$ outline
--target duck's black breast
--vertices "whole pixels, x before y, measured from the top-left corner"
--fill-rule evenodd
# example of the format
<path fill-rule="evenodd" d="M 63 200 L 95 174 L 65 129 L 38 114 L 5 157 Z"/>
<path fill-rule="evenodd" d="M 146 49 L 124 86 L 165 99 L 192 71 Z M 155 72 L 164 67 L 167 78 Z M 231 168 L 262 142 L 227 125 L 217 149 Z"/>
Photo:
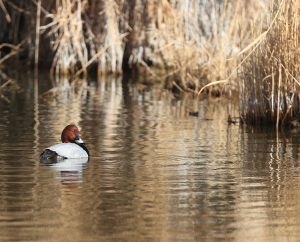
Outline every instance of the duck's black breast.
<path fill-rule="evenodd" d="M 82 143 L 78 144 L 78 145 L 87 152 L 88 156 L 90 156 L 90 154 L 87 148 L 84 143 Z"/>

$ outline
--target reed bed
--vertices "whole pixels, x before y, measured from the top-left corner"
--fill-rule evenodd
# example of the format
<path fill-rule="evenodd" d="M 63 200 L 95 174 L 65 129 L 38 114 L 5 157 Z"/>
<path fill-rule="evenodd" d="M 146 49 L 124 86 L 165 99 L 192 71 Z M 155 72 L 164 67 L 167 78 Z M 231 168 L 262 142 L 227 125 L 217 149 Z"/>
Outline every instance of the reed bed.
<path fill-rule="evenodd" d="M 89 66 L 95 62 L 98 67 L 98 74 L 111 73 L 122 73 L 122 66 L 124 43 L 122 40 L 125 35 L 120 33 L 118 24 L 120 15 L 118 6 L 114 0 L 102 1 L 70 0 L 57 0 L 54 13 L 49 13 L 45 16 L 51 21 L 46 25 L 41 27 L 42 30 L 47 30 L 47 34 L 52 38 L 52 48 L 55 54 L 52 64 L 52 72 L 55 76 L 68 75 L 74 76 L 82 73 L 86 74 Z"/>
<path fill-rule="evenodd" d="M 299 25 L 300 21 L 300 2 L 296 0 L 286 1 L 279 1 L 275 0 L 270 4 L 270 8 L 273 14 L 267 21 L 267 30 L 262 24 L 262 37 L 258 44 L 252 48 L 252 52 L 240 69 L 240 75 L 241 79 L 239 87 L 240 92 L 241 114 L 244 119 L 249 123 L 270 123 L 276 125 L 277 128 L 290 122 L 299 119 L 300 103 L 299 93 L 300 89 L 300 46 L 299 42 L 300 38 L 300 29 Z"/>
<path fill-rule="evenodd" d="M 195 91 L 210 83 L 222 82 L 230 76 L 230 78 L 227 86 L 221 85 L 217 89 L 225 87 L 224 91 L 228 91 L 228 87 L 236 90 L 237 74 L 234 70 L 240 59 L 239 52 L 252 41 L 251 36 L 248 30 L 251 24 L 259 22 L 261 18 L 267 12 L 261 11 L 257 15 L 257 9 L 266 9 L 264 1 L 252 1 L 252 4 L 246 4 L 242 1 L 175 1 L 171 3 L 164 1 L 164 11 L 170 13 L 160 18 L 160 27 L 158 30 L 158 34 L 165 44 L 160 49 L 160 53 L 163 57 L 164 61 L 172 71 L 167 74 L 174 73 L 179 73 L 181 84 L 185 90 L 191 88 Z M 209 89 L 216 89 L 216 85 L 212 85 Z"/>
<path fill-rule="evenodd" d="M 136 0 L 132 1 L 116 0 L 55 0 L 43 1 L 29 0 L 25 1 L 11 0 L 0 0 L 0 21 L 4 23 L 0 35 L 0 43 L 16 45 L 22 43 L 22 53 L 28 60 L 51 61 L 51 73 L 59 80 L 61 76 L 71 76 L 74 80 L 79 76 L 95 69 L 89 67 L 96 66 L 97 74 L 116 73 L 146 74 L 148 79 L 163 81 L 168 80 L 178 90 L 201 94 L 204 89 L 217 94 L 230 93 L 233 89 L 239 92 L 242 118 L 249 122 L 258 122 L 275 123 L 277 127 L 297 117 L 300 109 L 299 90 L 300 57 L 299 52 L 299 14 L 300 2 L 296 0 L 255 0 L 251 1 L 231 0 L 193 0 L 189 1 L 183 0 Z M 40 44 L 39 51 L 31 47 Z M 0 51 L 0 58 L 5 58 L 5 53 Z M 22 29 L 33 29 L 25 34 Z M 26 24 L 21 27 L 22 17 Z M 36 33 L 41 37 L 39 42 Z"/>
<path fill-rule="evenodd" d="M 91 64 L 96 64 L 99 74 L 111 72 L 116 73 L 133 70 L 140 74 L 145 72 L 155 79 L 164 80 L 167 76 L 174 80 L 176 75 L 179 87 L 187 90 L 191 89 L 196 90 L 206 84 L 226 78 L 232 71 L 232 67 L 238 63 L 238 57 L 237 53 L 251 42 L 251 36 L 248 31 L 250 24 L 256 23 L 261 16 L 267 14 L 264 11 L 266 3 L 262 0 L 255 0 L 250 3 L 230 0 L 220 1 L 192 0 L 194 1 L 176 0 L 171 1 L 165 0 L 143 1 L 101 0 L 97 1 L 85 0 L 50 0 L 42 3 L 41 24 L 40 29 L 33 24 L 40 18 L 27 14 L 31 12 L 37 13 L 38 1 L 34 0 L 27 0 L 28 4 L 14 0 L 9 1 L 1 0 L 0 14 L 4 12 L 3 20 L 8 21 L 9 12 L 13 12 L 13 20 L 18 16 L 27 19 L 28 28 L 35 30 L 27 40 L 29 50 L 37 41 L 34 33 L 41 33 L 43 37 L 40 44 L 40 58 L 33 56 L 36 51 L 29 51 L 29 60 L 34 58 L 43 61 L 53 57 L 51 72 L 57 76 L 69 74 L 84 73 Z M 13 36 L 14 27 L 8 30 Z M 47 43 L 52 53 L 47 52 Z M 21 32 L 21 29 L 16 27 L 15 31 Z M 232 79 L 236 80 L 236 75 L 232 75 Z"/>
<path fill-rule="evenodd" d="M 117 5 L 115 1 L 109 0 L 105 2 L 106 21 L 105 26 L 106 32 L 104 44 L 101 48 L 105 50 L 106 54 L 101 56 L 100 55 L 99 69 L 101 73 L 105 73 L 109 69 L 108 71 L 114 73 L 122 73 L 122 66 L 123 54 L 124 44 L 123 39 L 126 34 L 122 34 L 119 29 L 118 23 L 120 12 Z"/>
<path fill-rule="evenodd" d="M 52 47 L 55 53 L 54 58 L 52 63 L 51 72 L 54 76 L 63 76 L 75 74 L 77 70 L 82 68 L 84 69 L 88 62 L 88 52 L 85 40 L 83 28 L 83 22 L 81 16 L 85 6 L 86 1 L 76 0 L 56 0 L 56 13 L 49 13 L 46 17 L 51 19 L 51 22 L 47 25 L 42 28 L 48 30 L 48 35 L 50 35 L 52 40 Z"/>

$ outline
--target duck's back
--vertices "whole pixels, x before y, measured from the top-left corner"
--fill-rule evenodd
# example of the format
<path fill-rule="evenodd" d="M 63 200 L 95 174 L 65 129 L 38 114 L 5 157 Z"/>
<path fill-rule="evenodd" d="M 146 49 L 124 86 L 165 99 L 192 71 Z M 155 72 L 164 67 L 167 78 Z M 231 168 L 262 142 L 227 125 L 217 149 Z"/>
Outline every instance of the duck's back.
<path fill-rule="evenodd" d="M 61 143 L 63 144 L 58 144 L 51 146 L 44 150 L 44 151 L 41 155 L 41 159 L 50 160 L 70 159 L 75 158 L 84 158 L 88 157 L 88 154 L 83 148 L 76 144 L 72 143 Z"/>

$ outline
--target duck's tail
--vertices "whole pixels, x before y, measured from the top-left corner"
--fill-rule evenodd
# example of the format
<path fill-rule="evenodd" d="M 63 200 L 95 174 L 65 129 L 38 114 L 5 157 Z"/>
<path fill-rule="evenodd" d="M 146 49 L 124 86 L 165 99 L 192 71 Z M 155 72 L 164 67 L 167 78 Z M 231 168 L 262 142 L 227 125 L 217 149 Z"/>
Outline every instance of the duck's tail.
<path fill-rule="evenodd" d="M 63 160 L 64 159 L 66 158 L 63 157 L 58 155 L 56 152 L 49 149 L 46 149 L 41 153 L 40 158 L 40 162 L 48 164 L 49 163 L 56 163 Z"/>

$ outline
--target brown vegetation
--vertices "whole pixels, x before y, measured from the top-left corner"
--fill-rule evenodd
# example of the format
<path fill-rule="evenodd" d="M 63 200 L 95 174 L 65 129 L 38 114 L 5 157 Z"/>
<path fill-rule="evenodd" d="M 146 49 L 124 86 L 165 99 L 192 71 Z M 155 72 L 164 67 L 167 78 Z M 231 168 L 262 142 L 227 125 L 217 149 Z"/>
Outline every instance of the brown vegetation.
<path fill-rule="evenodd" d="M 63 75 L 75 76 L 84 75 L 90 70 L 97 70 L 98 74 L 126 72 L 136 76 L 145 74 L 150 79 L 163 81 L 168 80 L 178 91 L 187 91 L 200 94 L 204 89 L 218 95 L 233 90 L 240 91 L 241 112 L 244 119 L 253 122 L 265 121 L 274 122 L 278 125 L 295 117 L 299 112 L 298 80 L 299 76 L 299 1 L 269 0 L 240 1 L 230 0 L 219 1 L 215 0 L 208 1 L 198 0 L 189 1 L 181 0 L 170 1 L 166 0 L 134 0 L 130 1 L 114 0 L 51 0 L 47 1 L 35 0 L 20 1 L 16 0 L 0 0 L 0 20 L 1 24 L 0 41 L 5 48 L 0 49 L 0 63 L 19 51 L 18 59 L 33 63 L 39 59 L 39 66 L 51 66 L 51 73 L 56 77 Z"/>
<path fill-rule="evenodd" d="M 260 42 L 253 49 L 253 51 L 242 66 L 241 70 L 240 93 L 241 109 L 242 115 L 246 121 L 253 123 L 271 123 L 276 124 L 277 128 L 281 125 L 283 125 L 296 118 L 299 119 L 300 103 L 300 98 L 299 94 L 300 86 L 299 80 L 300 76 L 300 46 L 299 42 L 300 38 L 300 28 L 299 24 L 300 20 L 300 15 L 299 13 L 300 3 L 296 0 L 290 1 L 277 1 L 271 6 L 273 14 L 268 23 L 268 28 L 261 36 Z"/>
<path fill-rule="evenodd" d="M 35 29 L 35 24 L 39 19 L 37 7 L 41 0 L 13 1 L 1 0 L 3 7 L 0 16 L 1 21 L 6 23 L 2 26 L 4 35 L 0 35 L 0 42 L 7 42 L 13 44 L 23 43 L 23 51 L 19 57 L 33 62 L 35 50 L 35 34 L 41 34 L 41 46 L 39 52 L 40 66 L 51 62 L 53 72 L 57 75 L 66 74 L 73 74 L 79 71 L 83 71 L 91 64 L 97 64 L 99 73 L 105 73 L 109 72 L 118 73 L 122 72 L 122 64 L 124 70 L 136 73 L 147 73 L 155 79 L 163 79 L 168 76 L 175 76 L 179 77 L 181 87 L 185 89 L 189 86 L 199 88 L 203 85 L 226 77 L 237 62 L 236 53 L 251 41 L 248 30 L 250 25 L 258 21 L 257 9 L 264 9 L 263 1 L 255 0 L 251 5 L 240 1 L 204 1 L 200 0 L 188 1 L 170 1 L 164 0 L 146 1 L 136 0 L 130 1 L 108 0 L 91 1 L 85 0 L 58 0 L 42 1 L 41 24 L 39 29 Z M 163 75 L 156 70 L 163 70 Z"/>

